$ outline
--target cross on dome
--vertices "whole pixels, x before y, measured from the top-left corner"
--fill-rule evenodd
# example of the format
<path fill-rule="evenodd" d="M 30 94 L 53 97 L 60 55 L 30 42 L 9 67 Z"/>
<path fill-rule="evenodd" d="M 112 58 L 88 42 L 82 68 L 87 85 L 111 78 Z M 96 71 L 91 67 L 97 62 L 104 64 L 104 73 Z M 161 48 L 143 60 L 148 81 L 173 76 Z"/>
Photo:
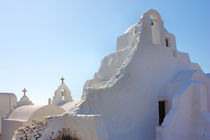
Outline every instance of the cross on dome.
<path fill-rule="evenodd" d="M 21 91 L 23 91 L 25 97 L 27 90 L 25 88 Z"/>
<path fill-rule="evenodd" d="M 62 82 L 63 85 L 65 79 L 63 77 L 60 79 Z"/>

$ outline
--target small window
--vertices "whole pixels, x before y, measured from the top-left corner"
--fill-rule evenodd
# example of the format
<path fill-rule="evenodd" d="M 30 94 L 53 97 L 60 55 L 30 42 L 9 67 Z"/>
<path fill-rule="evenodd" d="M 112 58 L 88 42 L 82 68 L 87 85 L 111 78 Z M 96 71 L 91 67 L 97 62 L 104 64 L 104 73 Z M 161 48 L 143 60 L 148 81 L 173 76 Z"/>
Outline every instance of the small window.
<path fill-rule="evenodd" d="M 170 47 L 169 46 L 168 38 L 165 38 L 166 47 Z"/>

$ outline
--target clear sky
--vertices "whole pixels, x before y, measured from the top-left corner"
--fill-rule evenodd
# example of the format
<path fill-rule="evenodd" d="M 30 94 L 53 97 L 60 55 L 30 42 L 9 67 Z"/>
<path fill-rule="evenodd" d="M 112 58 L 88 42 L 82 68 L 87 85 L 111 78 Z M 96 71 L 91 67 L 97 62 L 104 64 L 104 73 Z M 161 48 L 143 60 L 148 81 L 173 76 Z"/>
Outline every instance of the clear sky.
<path fill-rule="evenodd" d="M 139 21 L 140 15 L 147 10 L 152 8 L 157 10 L 161 15 L 167 30 L 176 35 L 177 45 L 179 51 L 187 52 L 193 62 L 199 63 L 204 72 L 210 73 L 210 0 L 117 0 L 53 0 L 0 0 L 0 92 L 11 92 L 16 94 L 18 99 L 24 94 L 20 91 L 24 88 L 28 89 L 28 95 L 33 102 L 37 104 L 47 104 L 48 97 L 53 97 L 54 92 L 61 83 L 60 79 L 62 76 L 66 79 L 65 82 L 71 90 L 74 99 L 80 99 L 85 81 L 92 78 L 94 74 L 99 68 L 101 59 L 105 56 L 115 51 L 116 45 L 116 38 L 122 34 L 129 26 Z"/>

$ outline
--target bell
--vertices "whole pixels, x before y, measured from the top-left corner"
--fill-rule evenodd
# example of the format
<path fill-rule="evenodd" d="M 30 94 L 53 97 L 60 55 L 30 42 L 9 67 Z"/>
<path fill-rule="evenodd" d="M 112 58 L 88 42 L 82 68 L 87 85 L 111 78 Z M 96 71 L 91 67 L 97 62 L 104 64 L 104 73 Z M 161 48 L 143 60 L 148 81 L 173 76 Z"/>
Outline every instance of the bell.
<path fill-rule="evenodd" d="M 154 25 L 154 23 L 152 19 L 151 21 L 151 25 Z"/>

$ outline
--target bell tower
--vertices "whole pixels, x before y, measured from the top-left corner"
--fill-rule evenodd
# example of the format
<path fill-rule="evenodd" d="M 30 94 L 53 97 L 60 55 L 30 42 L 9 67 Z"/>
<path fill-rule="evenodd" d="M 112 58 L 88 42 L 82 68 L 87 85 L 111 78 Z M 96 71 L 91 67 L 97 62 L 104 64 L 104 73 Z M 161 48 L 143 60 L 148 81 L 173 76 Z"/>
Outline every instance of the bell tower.
<path fill-rule="evenodd" d="M 71 101 L 72 101 L 71 91 L 70 90 L 66 85 L 64 82 L 65 79 L 63 77 L 59 80 L 61 80 L 61 83 L 57 90 L 56 89 L 55 94 L 53 98 L 52 104 L 58 105 L 61 104 Z"/>

